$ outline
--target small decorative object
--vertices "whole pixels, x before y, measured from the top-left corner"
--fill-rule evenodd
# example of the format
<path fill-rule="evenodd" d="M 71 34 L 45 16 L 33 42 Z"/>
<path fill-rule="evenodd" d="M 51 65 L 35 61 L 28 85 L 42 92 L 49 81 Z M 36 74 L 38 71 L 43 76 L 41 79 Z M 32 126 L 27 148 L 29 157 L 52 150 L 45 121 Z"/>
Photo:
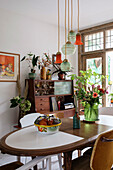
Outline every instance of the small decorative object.
<path fill-rule="evenodd" d="M 113 106 L 113 93 L 111 93 L 109 94 L 110 100 L 110 106 Z"/>
<path fill-rule="evenodd" d="M 51 72 L 50 74 L 51 69 L 48 69 L 46 74 L 46 78 L 47 80 L 51 80 Z"/>
<path fill-rule="evenodd" d="M 73 117 L 73 129 L 79 129 L 80 127 L 80 118 L 77 111 L 77 101 L 76 92 L 75 95 L 75 99 L 74 97 L 75 101 L 75 115 Z"/>
<path fill-rule="evenodd" d="M 65 80 L 65 72 L 62 72 L 62 71 L 58 73 L 58 80 Z"/>
<path fill-rule="evenodd" d="M 80 118 L 77 111 L 76 113 L 75 111 L 75 115 L 73 117 L 73 129 L 80 129 Z"/>
<path fill-rule="evenodd" d="M 41 72 L 41 80 L 46 80 L 46 68 L 43 66 L 42 65 Z"/>
<path fill-rule="evenodd" d="M 0 52 L 0 82 L 16 82 L 17 80 L 17 76 L 20 76 L 20 56 L 19 54 L 11 53 L 4 52 Z"/>
<path fill-rule="evenodd" d="M 39 69 L 41 68 L 41 78 L 42 80 L 46 80 L 46 67 L 50 67 L 52 62 L 50 57 L 48 53 L 48 56 L 47 53 L 44 53 L 44 57 L 43 55 L 41 59 L 40 56 L 38 61 Z"/>
<path fill-rule="evenodd" d="M 58 110 L 60 110 L 60 99 L 58 102 Z"/>
<path fill-rule="evenodd" d="M 34 124 L 36 127 L 38 132 L 42 134 L 52 134 L 58 132 L 59 128 L 59 127 L 62 123 L 61 120 L 53 115 L 52 116 L 46 115 L 44 116 L 40 116 L 35 120 Z"/>
<path fill-rule="evenodd" d="M 101 75 L 95 72 L 91 72 L 93 71 L 90 69 L 86 71 L 80 71 L 81 75 L 80 76 L 74 75 L 76 74 L 71 75 L 71 79 L 73 80 L 76 79 L 76 84 L 75 88 L 77 89 L 76 92 L 77 99 L 81 101 L 81 105 L 82 104 L 84 108 L 84 112 L 85 120 L 88 121 L 94 121 L 98 120 L 98 105 L 101 104 L 99 99 L 102 99 L 102 96 L 108 93 L 107 88 L 103 89 L 99 84 L 101 84 L 103 80 L 104 81 L 107 76 Z"/>
<path fill-rule="evenodd" d="M 22 61 L 26 60 L 28 63 L 28 65 L 30 69 L 31 73 L 29 73 L 29 78 L 31 79 L 35 79 L 36 75 L 35 70 L 36 72 L 35 68 L 36 69 L 38 58 L 39 60 L 39 56 L 36 56 L 35 58 L 35 54 L 33 54 L 29 53 L 29 54 L 26 55 L 28 56 L 24 56 L 21 60 Z"/>

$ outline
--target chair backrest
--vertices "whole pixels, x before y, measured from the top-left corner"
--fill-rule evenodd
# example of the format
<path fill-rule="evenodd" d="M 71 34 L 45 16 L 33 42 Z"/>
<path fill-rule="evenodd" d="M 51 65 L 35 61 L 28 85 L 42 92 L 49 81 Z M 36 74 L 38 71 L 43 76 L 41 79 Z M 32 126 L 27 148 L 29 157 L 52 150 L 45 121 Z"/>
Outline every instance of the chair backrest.
<path fill-rule="evenodd" d="M 99 115 L 113 115 L 113 107 L 102 107 L 100 108 L 99 109 Z"/>
<path fill-rule="evenodd" d="M 113 163 L 113 129 L 112 131 L 104 133 L 104 134 L 99 135 L 99 136 L 96 141 L 93 149 L 92 156 L 91 154 L 90 166 L 92 170 L 111 170 L 111 168 Z M 110 140 L 111 138 L 112 140 Z"/>
<path fill-rule="evenodd" d="M 28 114 L 24 116 L 24 117 L 20 119 L 20 123 L 22 128 L 28 126 L 33 125 L 35 120 L 36 120 L 37 117 L 41 115 L 42 116 L 45 114 L 35 113 L 30 113 L 32 114 Z"/>

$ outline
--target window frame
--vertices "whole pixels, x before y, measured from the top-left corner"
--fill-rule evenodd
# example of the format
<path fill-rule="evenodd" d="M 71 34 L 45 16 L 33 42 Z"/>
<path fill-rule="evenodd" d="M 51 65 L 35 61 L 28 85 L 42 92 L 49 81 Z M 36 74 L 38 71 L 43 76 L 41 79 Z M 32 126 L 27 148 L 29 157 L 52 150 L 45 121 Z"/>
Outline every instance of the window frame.
<path fill-rule="evenodd" d="M 88 56 L 92 55 L 99 56 L 101 53 L 102 55 L 102 74 L 105 75 L 106 75 L 106 52 L 111 51 L 113 51 L 113 48 L 106 48 L 106 31 L 112 29 L 113 29 L 113 22 L 111 22 L 109 23 L 93 27 L 88 28 L 83 30 L 80 30 L 82 40 L 83 44 L 82 46 L 78 46 L 78 74 L 80 77 L 80 70 L 83 70 L 84 69 L 83 64 L 84 66 L 83 59 L 84 57 L 88 55 Z M 102 50 L 98 50 L 85 52 L 85 36 L 90 34 L 97 33 L 99 32 L 103 32 L 103 48 Z M 104 96 L 103 99 L 103 106 L 106 106 L 106 96 Z M 105 83 L 104 82 L 103 87 L 106 87 L 106 80 Z M 79 111 L 80 109 L 80 102 L 79 104 Z"/>

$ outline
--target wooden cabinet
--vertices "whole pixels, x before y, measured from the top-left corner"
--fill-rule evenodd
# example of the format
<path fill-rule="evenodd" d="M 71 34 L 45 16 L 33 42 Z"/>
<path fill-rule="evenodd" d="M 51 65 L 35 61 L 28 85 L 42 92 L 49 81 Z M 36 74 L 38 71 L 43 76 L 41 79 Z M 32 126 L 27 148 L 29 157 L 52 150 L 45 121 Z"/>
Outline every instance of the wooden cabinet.
<path fill-rule="evenodd" d="M 65 104 L 70 103 L 72 103 L 74 106 L 73 89 L 73 81 L 71 80 L 40 80 L 26 79 L 26 83 L 28 80 L 28 98 L 30 101 L 32 105 L 31 108 L 30 113 L 39 112 L 39 113 L 48 114 L 63 113 L 64 117 L 66 117 L 73 116 L 75 112 L 75 108 L 65 109 Z M 58 101 L 60 101 L 60 111 L 59 109 L 58 105 L 57 107 Z"/>

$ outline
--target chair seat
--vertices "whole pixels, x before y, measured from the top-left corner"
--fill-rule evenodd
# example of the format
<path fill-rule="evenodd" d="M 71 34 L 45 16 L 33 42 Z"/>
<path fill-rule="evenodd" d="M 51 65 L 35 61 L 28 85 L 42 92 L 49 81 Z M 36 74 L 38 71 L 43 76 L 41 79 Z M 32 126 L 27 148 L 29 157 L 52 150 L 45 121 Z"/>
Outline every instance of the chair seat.
<path fill-rule="evenodd" d="M 72 170 L 91 170 L 90 165 L 90 156 L 81 156 L 72 161 Z"/>
<path fill-rule="evenodd" d="M 21 162 L 17 161 L 13 162 L 2 166 L 1 165 L 0 170 L 14 170 L 22 166 L 23 164 Z"/>

